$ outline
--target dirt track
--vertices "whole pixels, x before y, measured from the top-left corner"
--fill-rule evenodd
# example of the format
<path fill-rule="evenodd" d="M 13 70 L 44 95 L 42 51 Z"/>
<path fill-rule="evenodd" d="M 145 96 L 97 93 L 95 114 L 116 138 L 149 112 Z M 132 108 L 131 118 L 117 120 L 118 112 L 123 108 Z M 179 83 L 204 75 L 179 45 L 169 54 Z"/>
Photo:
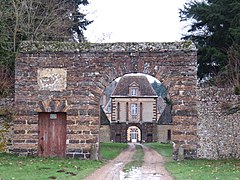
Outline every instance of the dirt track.
<path fill-rule="evenodd" d="M 155 151 L 145 146 L 143 146 L 145 156 L 144 157 L 144 162 L 142 167 L 141 168 L 142 175 L 141 179 L 152 179 L 150 180 L 157 179 L 171 180 L 173 179 L 170 175 L 165 169 L 163 166 L 164 162 L 165 162 L 164 158 Z"/>
<path fill-rule="evenodd" d="M 169 173 L 163 168 L 164 158 L 155 151 L 145 146 L 143 146 L 144 154 L 144 159 L 143 166 L 140 168 L 134 169 L 128 173 L 124 173 L 122 170 L 125 164 L 126 164 L 132 160 L 133 155 L 135 151 L 135 147 L 134 144 L 129 144 L 129 145 L 128 149 L 124 151 L 116 158 L 107 163 L 106 165 L 96 171 L 84 180 L 170 180 L 174 179 L 169 175 Z"/>
<path fill-rule="evenodd" d="M 95 172 L 85 179 L 86 180 L 119 180 L 120 178 L 120 171 L 123 169 L 124 165 L 131 161 L 135 151 L 135 146 L 132 144 L 130 144 L 127 150 L 123 151 L 120 155 L 113 160 L 109 161 L 106 165 L 99 169 L 95 171 Z"/>

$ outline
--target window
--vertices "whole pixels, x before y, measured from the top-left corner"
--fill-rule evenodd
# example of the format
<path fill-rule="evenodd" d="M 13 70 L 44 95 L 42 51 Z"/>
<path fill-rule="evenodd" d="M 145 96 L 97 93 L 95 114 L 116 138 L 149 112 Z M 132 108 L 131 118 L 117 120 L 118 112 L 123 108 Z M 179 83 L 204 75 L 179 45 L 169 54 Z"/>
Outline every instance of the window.
<path fill-rule="evenodd" d="M 131 96 L 137 96 L 137 88 L 131 88 Z"/>
<path fill-rule="evenodd" d="M 131 115 L 137 115 L 137 104 L 133 103 L 135 104 L 131 104 Z"/>
<path fill-rule="evenodd" d="M 138 132 L 134 131 L 132 132 L 131 133 L 131 138 L 133 139 L 137 139 L 137 133 Z"/>

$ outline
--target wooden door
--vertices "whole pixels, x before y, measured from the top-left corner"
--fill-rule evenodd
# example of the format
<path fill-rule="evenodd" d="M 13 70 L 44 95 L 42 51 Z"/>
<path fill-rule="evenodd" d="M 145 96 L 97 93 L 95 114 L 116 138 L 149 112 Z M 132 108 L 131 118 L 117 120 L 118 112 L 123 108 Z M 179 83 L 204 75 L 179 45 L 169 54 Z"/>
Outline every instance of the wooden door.
<path fill-rule="evenodd" d="M 121 142 L 121 134 L 116 134 L 115 138 L 115 142 Z"/>
<path fill-rule="evenodd" d="M 152 142 L 152 134 L 147 134 L 147 142 Z"/>
<path fill-rule="evenodd" d="M 38 154 L 39 156 L 48 157 L 54 157 L 56 156 L 61 157 L 65 156 L 66 146 L 66 113 L 39 113 L 38 116 L 39 136 L 38 150 Z"/>
<path fill-rule="evenodd" d="M 131 134 L 131 141 L 132 143 L 136 143 L 137 141 L 137 134 L 136 130 L 134 131 L 132 131 Z"/>

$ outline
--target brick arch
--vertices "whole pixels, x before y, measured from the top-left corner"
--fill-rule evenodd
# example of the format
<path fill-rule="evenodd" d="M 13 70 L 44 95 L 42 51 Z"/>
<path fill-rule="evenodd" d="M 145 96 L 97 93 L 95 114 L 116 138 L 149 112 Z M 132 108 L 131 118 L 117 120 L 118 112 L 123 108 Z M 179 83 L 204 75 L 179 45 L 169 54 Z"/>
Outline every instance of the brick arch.
<path fill-rule="evenodd" d="M 24 42 L 19 56 L 16 62 L 16 69 L 15 102 L 18 113 L 15 120 L 17 122 L 24 118 L 31 121 L 37 122 L 36 115 L 37 109 L 41 109 L 41 102 L 47 101 L 62 100 L 66 100 L 67 126 L 67 143 L 66 156 L 89 158 L 97 158 L 99 134 L 99 100 L 105 87 L 118 77 L 122 76 L 129 73 L 142 73 L 150 75 L 161 81 L 166 86 L 173 105 L 172 111 L 173 119 L 173 126 L 174 158 L 178 160 L 179 154 L 179 148 L 184 149 L 184 157 L 196 157 L 197 142 L 196 127 L 196 94 L 195 90 L 197 77 L 196 75 L 197 57 L 196 49 L 187 42 L 161 43 L 122 43 L 100 44 L 83 44 L 81 45 L 70 42 L 65 43 L 55 42 Z M 14 128 L 18 132 L 22 132 L 15 137 L 15 142 L 13 146 L 13 151 L 28 152 L 37 152 L 37 136 L 35 131 L 27 130 L 30 126 L 15 123 Z M 47 81 L 41 81 L 39 73 L 43 69 L 48 69 L 41 74 L 47 73 Z M 59 72 L 60 74 L 52 72 Z"/>
<path fill-rule="evenodd" d="M 129 123 L 126 125 L 125 134 L 126 134 L 129 127 L 134 126 L 138 127 L 140 129 L 141 133 L 141 142 L 148 142 L 147 139 L 147 134 L 150 133 L 146 130 L 150 128 L 153 129 L 157 127 L 151 123 L 144 124 L 140 123 Z M 151 132 L 152 134 L 152 129 Z"/>
<path fill-rule="evenodd" d="M 141 126 L 137 125 L 139 124 L 135 124 L 133 125 L 128 125 L 126 131 L 127 137 L 128 135 L 128 131 L 130 127 L 137 127 L 140 131 L 140 143 L 142 140 L 142 131 Z M 139 138 L 137 138 L 137 142 L 139 142 Z M 129 142 L 129 139 L 127 139 L 127 142 Z M 131 135 L 129 136 L 131 137 Z M 130 139 L 131 139 L 132 138 L 130 138 Z"/>
<path fill-rule="evenodd" d="M 67 112 L 68 108 L 67 101 L 63 100 L 42 100 L 44 101 L 39 101 L 38 104 L 37 109 L 34 111 L 39 112 Z"/>
<path fill-rule="evenodd" d="M 127 127 L 127 129 L 132 126 L 136 126 L 137 127 L 141 130 L 142 130 L 142 127 L 140 123 L 128 123 L 126 127 Z"/>

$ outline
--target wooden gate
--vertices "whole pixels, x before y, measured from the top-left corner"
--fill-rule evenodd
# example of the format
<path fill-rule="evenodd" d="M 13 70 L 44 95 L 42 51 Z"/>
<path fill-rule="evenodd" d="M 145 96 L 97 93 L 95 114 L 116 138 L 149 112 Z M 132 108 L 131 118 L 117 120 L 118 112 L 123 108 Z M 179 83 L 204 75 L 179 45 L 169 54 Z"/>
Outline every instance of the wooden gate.
<path fill-rule="evenodd" d="M 49 157 L 47 156 L 53 157 L 57 156 L 61 157 L 65 156 L 66 146 L 66 113 L 39 113 L 38 116 L 39 137 L 38 150 L 38 155 L 40 156 Z"/>

